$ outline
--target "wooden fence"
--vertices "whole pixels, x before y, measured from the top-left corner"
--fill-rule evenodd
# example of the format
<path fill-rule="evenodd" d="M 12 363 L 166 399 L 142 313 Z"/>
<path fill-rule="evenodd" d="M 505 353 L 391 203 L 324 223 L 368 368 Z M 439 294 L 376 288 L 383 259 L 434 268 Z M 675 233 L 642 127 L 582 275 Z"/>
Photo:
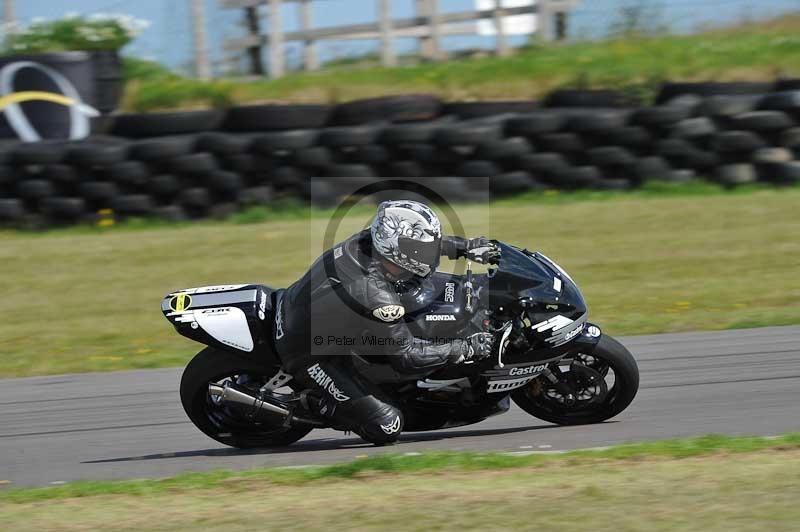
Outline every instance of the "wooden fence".
<path fill-rule="evenodd" d="M 441 60 L 445 58 L 441 45 L 442 36 L 473 35 L 477 33 L 476 21 L 484 19 L 492 20 L 496 29 L 495 50 L 498 55 L 507 55 L 510 50 L 502 22 L 506 16 L 537 14 L 538 36 L 544 40 L 560 40 L 566 37 L 568 15 L 578 4 L 580 0 L 538 0 L 536 4 L 522 7 L 501 7 L 501 0 L 496 0 L 494 9 L 446 13 L 440 13 L 437 0 L 416 0 L 416 16 L 403 19 L 391 19 L 391 0 L 377 0 L 378 20 L 374 22 L 328 27 L 313 27 L 311 4 L 314 0 L 218 0 L 223 8 L 244 10 L 248 36 L 226 39 L 224 45 L 226 53 L 237 57 L 248 56 L 251 74 L 263 75 L 262 48 L 266 45 L 269 56 L 269 76 L 276 79 L 286 73 L 284 42 L 303 42 L 303 69 L 311 71 L 320 67 L 315 42 L 325 40 L 380 40 L 381 61 L 384 66 L 392 66 L 398 63 L 393 43 L 395 38 L 415 38 L 419 40 L 420 56 L 430 60 Z M 283 3 L 298 3 L 299 31 L 284 31 L 280 8 Z M 266 6 L 265 17 L 260 12 L 260 6 Z M 262 19 L 266 19 L 265 31 L 262 31 Z"/>

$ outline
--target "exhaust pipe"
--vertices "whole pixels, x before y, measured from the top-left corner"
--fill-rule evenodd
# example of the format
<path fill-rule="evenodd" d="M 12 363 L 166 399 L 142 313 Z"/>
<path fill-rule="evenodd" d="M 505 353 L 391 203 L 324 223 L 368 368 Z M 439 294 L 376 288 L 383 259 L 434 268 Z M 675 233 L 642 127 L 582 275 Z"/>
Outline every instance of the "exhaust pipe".
<path fill-rule="evenodd" d="M 260 399 L 228 384 L 224 386 L 211 383 L 208 387 L 208 391 L 210 396 L 217 398 L 222 402 L 238 405 L 248 409 L 246 416 L 251 418 L 266 417 L 273 422 L 278 418 L 284 426 L 295 425 L 310 425 L 318 427 L 326 426 L 325 423 L 319 421 L 297 417 L 292 415 L 291 411 L 281 406 Z"/>
<path fill-rule="evenodd" d="M 221 386 L 211 383 L 209 386 L 209 394 L 213 397 L 218 397 L 222 402 L 238 404 L 251 409 L 247 417 L 254 417 L 262 412 L 283 417 L 285 423 L 291 416 L 291 412 L 287 409 L 262 400 L 229 385 Z"/>

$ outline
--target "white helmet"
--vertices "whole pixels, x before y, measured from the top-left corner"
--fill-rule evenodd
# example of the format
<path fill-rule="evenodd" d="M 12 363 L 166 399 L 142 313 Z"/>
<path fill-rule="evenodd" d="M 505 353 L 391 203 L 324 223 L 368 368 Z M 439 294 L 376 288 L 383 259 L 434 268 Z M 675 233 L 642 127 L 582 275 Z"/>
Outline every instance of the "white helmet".
<path fill-rule="evenodd" d="M 418 202 L 407 200 L 381 202 L 378 208 L 378 212 L 371 226 L 372 243 L 375 250 L 387 260 L 412 273 L 425 278 L 434 272 L 440 261 L 441 249 L 441 225 L 438 216 L 427 206 Z"/>

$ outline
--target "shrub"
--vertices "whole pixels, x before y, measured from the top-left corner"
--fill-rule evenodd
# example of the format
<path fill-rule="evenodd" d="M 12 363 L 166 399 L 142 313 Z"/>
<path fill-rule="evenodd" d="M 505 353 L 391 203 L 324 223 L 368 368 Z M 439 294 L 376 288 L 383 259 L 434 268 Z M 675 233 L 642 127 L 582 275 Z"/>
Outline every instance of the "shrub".
<path fill-rule="evenodd" d="M 97 14 L 87 17 L 71 16 L 51 21 L 35 21 L 26 28 L 22 28 L 8 36 L 5 45 L 5 53 L 34 53 L 77 50 L 82 51 L 119 50 L 129 43 L 143 30 L 149 26 L 149 22 L 126 15 Z"/>
<path fill-rule="evenodd" d="M 232 104 L 233 85 L 229 82 L 219 81 L 202 82 L 188 79 L 175 78 L 157 81 L 129 82 L 125 105 L 126 108 L 136 112 L 144 112 L 169 109 L 189 109 L 201 107 L 223 108 Z"/>
<path fill-rule="evenodd" d="M 178 79 L 181 77 L 163 65 L 155 61 L 127 56 L 122 58 L 122 68 L 123 78 L 127 81 L 135 80 L 140 81 L 159 81 L 171 79 Z"/>

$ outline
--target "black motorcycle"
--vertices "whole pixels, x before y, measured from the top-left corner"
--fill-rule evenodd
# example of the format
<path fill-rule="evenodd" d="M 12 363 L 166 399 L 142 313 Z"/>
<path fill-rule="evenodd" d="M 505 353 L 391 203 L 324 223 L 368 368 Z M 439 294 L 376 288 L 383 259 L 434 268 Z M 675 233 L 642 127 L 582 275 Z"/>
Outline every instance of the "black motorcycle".
<path fill-rule="evenodd" d="M 481 330 L 496 334 L 495 353 L 487 359 L 444 368 L 422 379 L 397 374 L 384 358 L 367 354 L 348 357 L 355 370 L 380 387 L 404 413 L 406 431 L 428 431 L 476 423 L 509 409 L 511 400 L 532 416 L 559 425 L 599 423 L 620 414 L 633 400 L 640 384 L 637 364 L 630 352 L 618 341 L 602 333 L 599 327 L 587 321 L 587 308 L 579 288 L 562 268 L 544 255 L 498 242 L 503 254 L 499 264 L 483 274 L 474 274 L 468 265 L 464 276 L 437 272 L 428 279 L 400 287 L 407 323 L 416 337 L 432 339 L 465 337 Z M 162 302 L 162 311 L 179 333 L 209 346 L 195 356 L 184 371 L 179 392 L 186 414 L 201 431 L 223 444 L 243 448 L 289 445 L 307 435 L 311 430 L 329 426 L 324 418 L 316 413 L 314 397 L 292 380 L 270 348 L 273 323 L 273 289 L 262 285 L 237 285 L 194 288 L 171 293 Z"/>

